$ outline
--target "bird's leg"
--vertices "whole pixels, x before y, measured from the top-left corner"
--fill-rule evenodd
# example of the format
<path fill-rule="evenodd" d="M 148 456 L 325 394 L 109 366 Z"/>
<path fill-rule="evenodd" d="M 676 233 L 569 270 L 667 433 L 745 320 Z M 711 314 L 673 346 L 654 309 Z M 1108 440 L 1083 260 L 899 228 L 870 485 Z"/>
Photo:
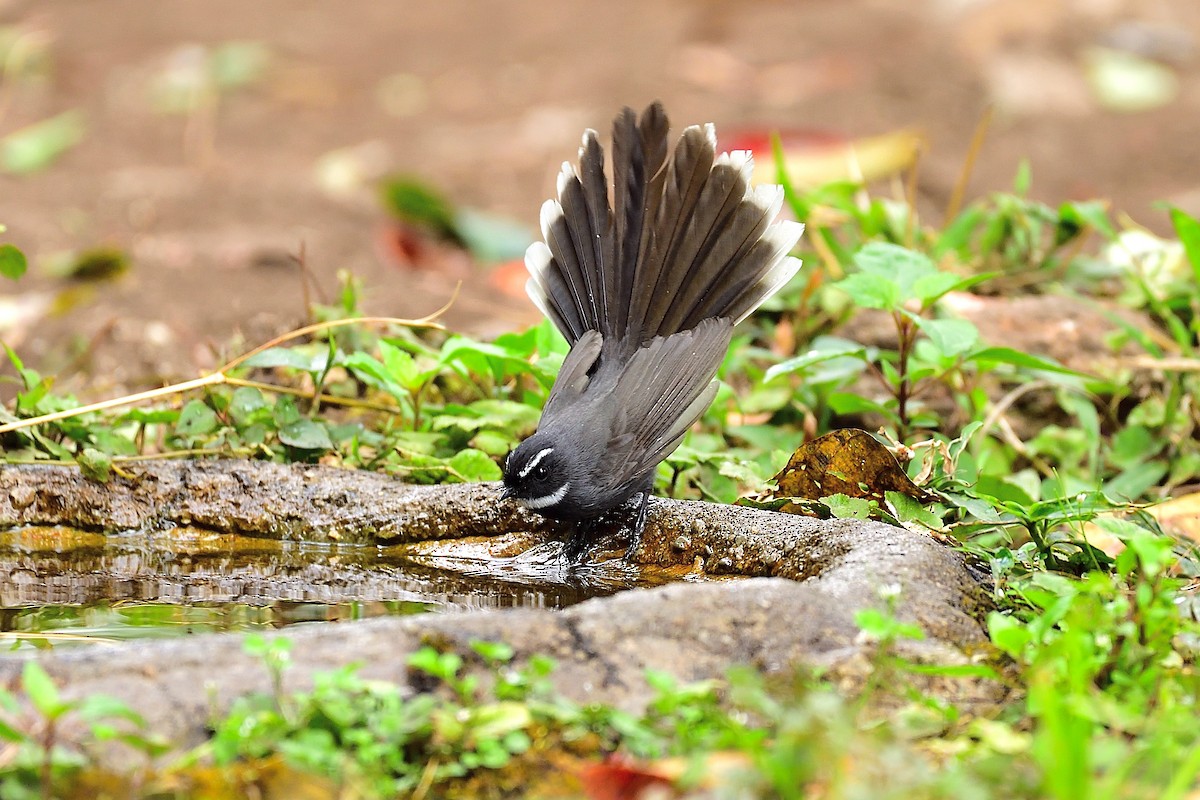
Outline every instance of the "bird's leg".
<path fill-rule="evenodd" d="M 628 546 L 624 558 L 626 562 L 633 562 L 635 555 L 641 547 L 648 506 L 648 501 L 651 493 L 647 491 L 642 493 L 642 496 L 634 526 L 631 532 Z"/>
<path fill-rule="evenodd" d="M 642 487 L 641 498 L 635 522 L 631 533 L 629 543 L 624 558 L 625 562 L 633 562 L 635 554 L 640 550 L 648 511 L 648 502 L 651 496 L 653 487 L 653 474 L 647 476 Z"/>
<path fill-rule="evenodd" d="M 563 545 L 562 555 L 570 566 L 574 566 L 580 563 L 592 539 L 593 523 L 589 521 L 579 521 L 571 524 L 571 529 Z"/>

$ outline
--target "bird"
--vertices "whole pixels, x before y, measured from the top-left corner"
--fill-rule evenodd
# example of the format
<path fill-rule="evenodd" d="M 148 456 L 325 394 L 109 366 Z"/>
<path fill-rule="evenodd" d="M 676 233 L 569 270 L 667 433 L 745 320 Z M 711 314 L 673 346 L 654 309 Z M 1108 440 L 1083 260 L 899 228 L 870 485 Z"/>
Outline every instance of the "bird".
<path fill-rule="evenodd" d="M 541 238 L 526 250 L 527 294 L 570 344 L 534 432 L 510 452 L 504 462 L 502 496 L 541 516 L 578 525 L 563 550 L 573 562 L 586 551 L 590 523 L 642 495 L 625 558 L 630 559 L 640 546 L 657 465 L 673 452 L 711 403 L 720 383 L 714 377 L 729 347 L 734 327 L 795 276 L 802 263 L 790 254 L 804 232 L 801 222 L 778 219 L 785 195 L 781 185 L 749 185 L 754 162 L 748 150 L 717 154 L 715 127 L 711 123 L 686 127 L 672 151 L 669 147 L 669 119 L 657 100 L 638 115 L 628 106 L 615 117 L 612 130 L 612 189 L 610 201 L 603 149 L 595 129 L 584 132 L 576 166 L 565 161 L 557 179 L 557 195 L 541 205 Z"/>

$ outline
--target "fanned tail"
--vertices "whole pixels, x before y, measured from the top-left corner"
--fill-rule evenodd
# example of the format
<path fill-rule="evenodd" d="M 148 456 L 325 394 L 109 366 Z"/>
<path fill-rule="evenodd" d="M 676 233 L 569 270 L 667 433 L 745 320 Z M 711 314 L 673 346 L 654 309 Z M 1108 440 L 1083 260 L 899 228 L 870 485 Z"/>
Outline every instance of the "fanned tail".
<path fill-rule="evenodd" d="M 780 186 L 749 187 L 752 160 L 746 151 L 717 156 L 713 125 L 688 127 L 668 160 L 668 121 L 661 105 L 654 102 L 638 120 L 629 108 L 615 119 L 613 131 L 613 202 L 609 206 L 603 154 L 594 131 L 585 132 L 578 170 L 565 163 L 558 182 L 558 198 L 543 205 L 541 222 L 544 241 L 531 246 L 525 259 L 532 276 L 527 287 L 530 295 L 572 344 L 590 329 L 601 333 L 607 349 L 629 355 L 652 339 L 690 330 L 709 317 L 740 321 L 792 278 L 801 262 L 788 256 L 804 229 L 796 222 L 775 221 L 784 200 Z"/>

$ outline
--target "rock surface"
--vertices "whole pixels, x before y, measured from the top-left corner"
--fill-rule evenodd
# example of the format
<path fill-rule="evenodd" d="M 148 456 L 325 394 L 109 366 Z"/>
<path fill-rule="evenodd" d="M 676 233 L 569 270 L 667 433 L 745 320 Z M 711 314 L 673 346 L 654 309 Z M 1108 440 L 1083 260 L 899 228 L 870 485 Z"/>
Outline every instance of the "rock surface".
<path fill-rule="evenodd" d="M 650 696 L 642 676 L 648 666 L 691 680 L 720 677 L 732 664 L 752 664 L 768 672 L 787 672 L 799 665 L 821 668 L 852 691 L 869 674 L 871 649 L 854 622 L 857 609 L 883 606 L 882 590 L 895 595 L 895 615 L 923 627 L 925 639 L 899 643 L 900 654 L 923 663 L 962 664 L 989 653 L 982 617 L 990 606 L 990 594 L 964 555 L 922 534 L 875 522 L 809 519 L 760 510 L 656 499 L 651 505 L 643 547 L 634 560 L 643 565 L 673 566 L 684 579 L 675 584 L 590 600 L 562 611 L 531 609 L 448 613 L 289 629 L 294 645 L 289 685 L 308 685 L 314 672 L 360 661 L 366 675 L 407 684 L 406 655 L 424 643 L 465 651 L 473 639 L 504 640 L 514 647 L 518 660 L 545 653 L 559 662 L 553 681 L 566 696 L 636 708 Z M 105 485 L 90 482 L 68 467 L 0 467 L 0 526 L 63 524 L 100 530 L 204 525 L 218 531 L 317 541 L 410 542 L 414 557 L 451 563 L 464 549 L 502 559 L 530 546 L 550 547 L 561 531 L 499 500 L 496 485 L 413 487 L 379 475 L 326 468 L 237 461 L 144 464 Z M 117 696 L 145 715 L 153 729 L 184 745 L 201 739 L 214 695 L 220 708 L 242 693 L 269 690 L 269 676 L 259 661 L 242 652 L 241 636 L 215 633 L 182 640 L 97 646 L 39 656 L 69 697 L 101 692 Z M 914 676 L 917 686 L 962 704 L 994 702 L 1001 687 L 977 680 Z M 21 669 L 21 658 L 0 659 L 0 678 L 12 684 Z M 614 547 L 617 533 L 606 529 L 597 547 Z"/>

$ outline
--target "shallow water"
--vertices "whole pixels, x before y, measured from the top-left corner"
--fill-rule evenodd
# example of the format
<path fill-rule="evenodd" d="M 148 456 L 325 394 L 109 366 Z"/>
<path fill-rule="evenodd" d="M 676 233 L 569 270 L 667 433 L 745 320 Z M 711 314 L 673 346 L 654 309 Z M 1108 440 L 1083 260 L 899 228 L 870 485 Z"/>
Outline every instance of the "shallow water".
<path fill-rule="evenodd" d="M 631 587 L 661 584 L 673 576 L 651 576 L 618 560 L 585 567 L 566 567 L 556 546 L 543 546 L 510 558 L 492 558 L 477 541 L 456 551 L 453 544 L 440 548 L 436 556 L 414 552 L 413 548 L 305 544 L 227 535 L 191 528 L 107 535 L 59 527 L 29 527 L 0 532 L 0 645 L 39 646 L 232 630 L 271 629 L 299 623 L 346 620 L 453 609 L 518 607 L 559 608 Z"/>

